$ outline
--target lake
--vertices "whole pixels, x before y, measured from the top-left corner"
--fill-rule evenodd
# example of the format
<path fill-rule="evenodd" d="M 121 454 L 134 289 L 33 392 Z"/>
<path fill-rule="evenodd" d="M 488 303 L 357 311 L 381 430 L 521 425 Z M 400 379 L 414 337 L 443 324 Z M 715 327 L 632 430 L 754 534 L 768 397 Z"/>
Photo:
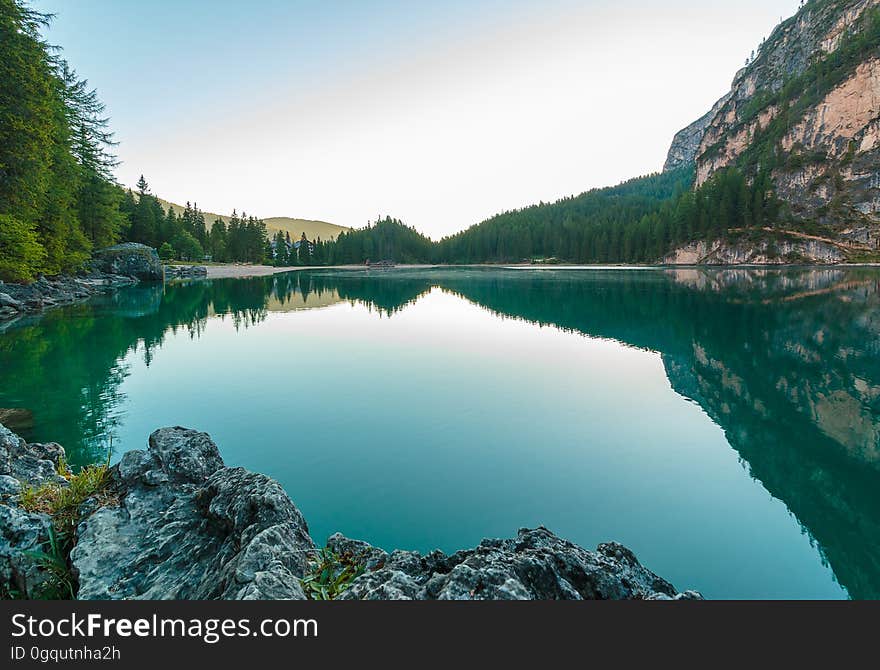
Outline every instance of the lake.
<path fill-rule="evenodd" d="M 30 410 L 34 419 L 17 429 L 28 441 L 58 441 L 78 466 L 145 446 L 149 434 L 160 426 L 183 425 L 211 433 L 227 464 L 266 473 L 280 481 L 307 518 L 316 543 L 337 530 L 388 549 L 453 550 L 474 546 L 485 536 L 513 536 L 519 527 L 542 525 L 588 548 L 612 539 L 631 547 L 644 564 L 682 589 L 698 589 L 711 598 L 880 598 L 880 271 L 868 268 L 679 270 L 473 269 L 400 270 L 293 272 L 267 277 L 139 286 L 0 327 L 0 407 Z"/>

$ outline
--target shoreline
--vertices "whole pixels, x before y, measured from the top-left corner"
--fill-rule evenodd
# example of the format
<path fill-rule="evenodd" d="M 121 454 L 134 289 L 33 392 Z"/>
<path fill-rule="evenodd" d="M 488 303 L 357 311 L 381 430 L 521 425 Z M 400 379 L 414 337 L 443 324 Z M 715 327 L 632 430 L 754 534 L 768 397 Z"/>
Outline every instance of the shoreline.
<path fill-rule="evenodd" d="M 138 284 L 139 280 L 124 275 L 97 273 L 88 276 L 64 275 L 51 278 L 42 277 L 29 284 L 0 283 L 0 325 L 4 326 L 22 317 L 41 313 L 57 307 L 68 306 L 84 302 L 96 295 L 115 291 L 122 288 Z"/>
<path fill-rule="evenodd" d="M 700 592 L 681 590 L 640 563 L 633 552 L 617 542 L 602 543 L 592 552 L 541 527 L 519 530 L 515 538 L 485 539 L 476 547 L 452 553 L 399 550 L 389 553 L 366 542 L 333 534 L 322 549 L 311 537 L 306 519 L 278 482 L 263 474 L 225 465 L 219 449 L 208 434 L 181 427 L 161 428 L 150 435 L 146 451 L 127 451 L 114 467 L 99 466 L 100 479 L 90 488 L 78 487 L 82 498 L 67 526 L 77 529 L 71 546 L 65 553 L 64 591 L 51 590 L 57 576 L 35 556 L 57 529 L 60 514 L 24 495 L 25 487 L 40 488 L 47 500 L 70 488 L 75 475 L 60 473 L 65 456 L 62 445 L 29 443 L 0 424 L 0 505 L 5 509 L 0 528 L 0 594 L 55 599 L 110 600 L 131 599 L 216 600 L 702 600 Z M 330 584 L 322 574 L 329 570 L 349 575 Z"/>
<path fill-rule="evenodd" d="M 482 268 L 524 270 L 556 270 L 560 271 L 573 270 L 666 270 L 689 269 L 718 270 L 743 269 L 761 269 L 765 270 L 799 268 L 829 269 L 834 268 L 879 268 L 880 263 L 794 264 L 730 264 L 718 265 L 696 264 L 549 264 L 500 263 L 496 264 L 479 263 L 475 264 L 399 264 L 390 269 L 414 270 L 437 269 Z M 302 271 L 342 270 L 348 271 L 369 270 L 365 265 L 298 266 L 282 267 L 262 265 L 212 265 L 204 266 L 207 271 L 206 279 L 221 279 L 269 276 L 282 273 Z"/>
<path fill-rule="evenodd" d="M 231 264 L 227 265 L 201 265 L 207 269 L 207 279 L 243 278 L 267 276 L 283 273 L 297 271 L 338 269 L 364 269 L 363 265 L 321 266 L 302 266 L 282 267 L 263 265 L 246 265 Z"/>
<path fill-rule="evenodd" d="M 290 266 L 282 267 L 263 265 L 244 265 L 230 264 L 228 265 L 201 265 L 207 269 L 206 279 L 242 278 L 266 276 L 290 272 L 305 271 L 340 270 L 367 270 L 371 269 L 362 264 L 311 266 Z M 436 264 L 399 264 L 394 267 L 413 270 L 438 268 L 471 267 L 476 266 L 463 266 Z M 483 267 L 504 267 L 486 265 Z"/>
<path fill-rule="evenodd" d="M 29 284 L 7 283 L 0 282 L 0 325 L 6 326 L 24 316 L 31 316 L 58 307 L 68 306 L 84 302 L 98 294 L 112 292 L 144 281 L 124 274 L 93 272 L 88 275 L 63 275 L 49 278 L 42 277 Z M 552 271 L 677 270 L 693 270 L 720 271 L 737 269 L 754 270 L 821 269 L 880 268 L 880 263 L 794 264 L 669 265 L 611 264 L 558 265 L 510 263 L 506 264 L 402 264 L 380 271 L 386 273 L 395 269 L 410 270 L 478 268 L 495 269 Z M 369 268 L 363 265 L 306 266 L 279 267 L 264 265 L 181 265 L 172 266 L 184 269 L 198 268 L 207 271 L 199 276 L 181 276 L 164 280 L 191 279 L 237 279 L 270 276 L 289 272 L 338 270 L 369 272 Z"/>

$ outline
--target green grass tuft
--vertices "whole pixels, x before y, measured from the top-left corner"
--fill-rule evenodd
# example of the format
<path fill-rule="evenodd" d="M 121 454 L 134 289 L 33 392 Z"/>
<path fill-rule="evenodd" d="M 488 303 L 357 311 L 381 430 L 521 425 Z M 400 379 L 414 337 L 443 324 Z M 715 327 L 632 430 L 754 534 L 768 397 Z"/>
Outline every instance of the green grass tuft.
<path fill-rule="evenodd" d="M 24 483 L 19 498 L 19 505 L 28 512 L 47 514 L 51 519 L 48 540 L 41 551 L 25 552 L 48 574 L 36 593 L 18 594 L 29 598 L 46 599 L 76 599 L 77 582 L 70 569 L 69 557 L 75 541 L 76 528 L 81 519 L 81 507 L 88 499 L 96 499 L 100 507 L 116 501 L 109 489 L 109 456 L 107 462 L 82 468 L 79 473 L 74 474 L 63 459 L 59 463 L 58 472 L 68 483 L 48 482 L 37 487 Z"/>
<path fill-rule="evenodd" d="M 327 547 L 317 550 L 315 560 L 311 562 L 309 571 L 301 581 L 307 597 L 313 600 L 334 600 L 351 585 L 354 580 L 364 573 L 365 569 L 364 564 L 351 555 L 338 555 Z"/>

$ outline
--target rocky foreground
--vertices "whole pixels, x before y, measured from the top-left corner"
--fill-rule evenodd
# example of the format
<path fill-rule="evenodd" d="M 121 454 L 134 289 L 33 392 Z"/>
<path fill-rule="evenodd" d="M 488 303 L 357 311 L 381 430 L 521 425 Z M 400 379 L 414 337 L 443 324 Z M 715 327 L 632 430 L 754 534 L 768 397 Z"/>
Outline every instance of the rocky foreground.
<path fill-rule="evenodd" d="M 301 581 L 317 554 L 305 519 L 278 483 L 264 475 L 225 466 L 216 445 L 207 434 L 178 427 L 160 429 L 150 436 L 148 451 L 129 451 L 110 472 L 107 490 L 101 498 L 84 501 L 69 564 L 81 599 L 306 599 Z M 700 599 L 696 592 L 679 593 L 670 583 L 643 567 L 629 550 L 616 543 L 603 544 L 593 553 L 540 528 L 520 531 L 515 539 L 483 541 L 477 548 L 449 555 L 436 551 L 424 556 L 410 551 L 387 552 L 337 534 L 328 540 L 328 547 L 337 555 L 360 565 L 362 573 L 339 595 L 339 599 L 445 600 L 538 599 Z M 58 444 L 29 444 L 0 425 L 0 587 L 5 593 L 34 594 L 46 576 L 46 567 L 33 555 L 45 548 L 50 536 L 51 517 L 26 510 L 20 505 L 22 485 L 38 486 L 48 481 L 68 485 L 57 469 L 65 451 Z"/>

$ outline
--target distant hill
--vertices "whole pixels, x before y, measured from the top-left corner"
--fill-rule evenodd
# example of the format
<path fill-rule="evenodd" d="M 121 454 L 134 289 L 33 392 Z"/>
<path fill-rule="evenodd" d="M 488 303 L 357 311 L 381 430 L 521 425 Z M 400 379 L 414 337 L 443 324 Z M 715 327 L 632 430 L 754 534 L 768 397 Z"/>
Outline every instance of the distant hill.
<path fill-rule="evenodd" d="M 342 232 L 348 232 L 350 228 L 322 221 L 309 220 L 286 217 L 274 217 L 264 219 L 269 235 L 273 235 L 278 231 L 289 232 L 292 237 L 299 238 L 304 231 L 308 238 L 313 240 L 319 237 L 323 240 L 335 239 Z M 221 215 L 209 212 L 203 212 L 209 229 L 215 220 L 220 219 L 228 223 L 231 217 L 227 215 Z M 157 198 L 165 209 L 173 208 L 176 213 L 181 214 L 186 207 L 165 200 L 161 198 Z"/>

